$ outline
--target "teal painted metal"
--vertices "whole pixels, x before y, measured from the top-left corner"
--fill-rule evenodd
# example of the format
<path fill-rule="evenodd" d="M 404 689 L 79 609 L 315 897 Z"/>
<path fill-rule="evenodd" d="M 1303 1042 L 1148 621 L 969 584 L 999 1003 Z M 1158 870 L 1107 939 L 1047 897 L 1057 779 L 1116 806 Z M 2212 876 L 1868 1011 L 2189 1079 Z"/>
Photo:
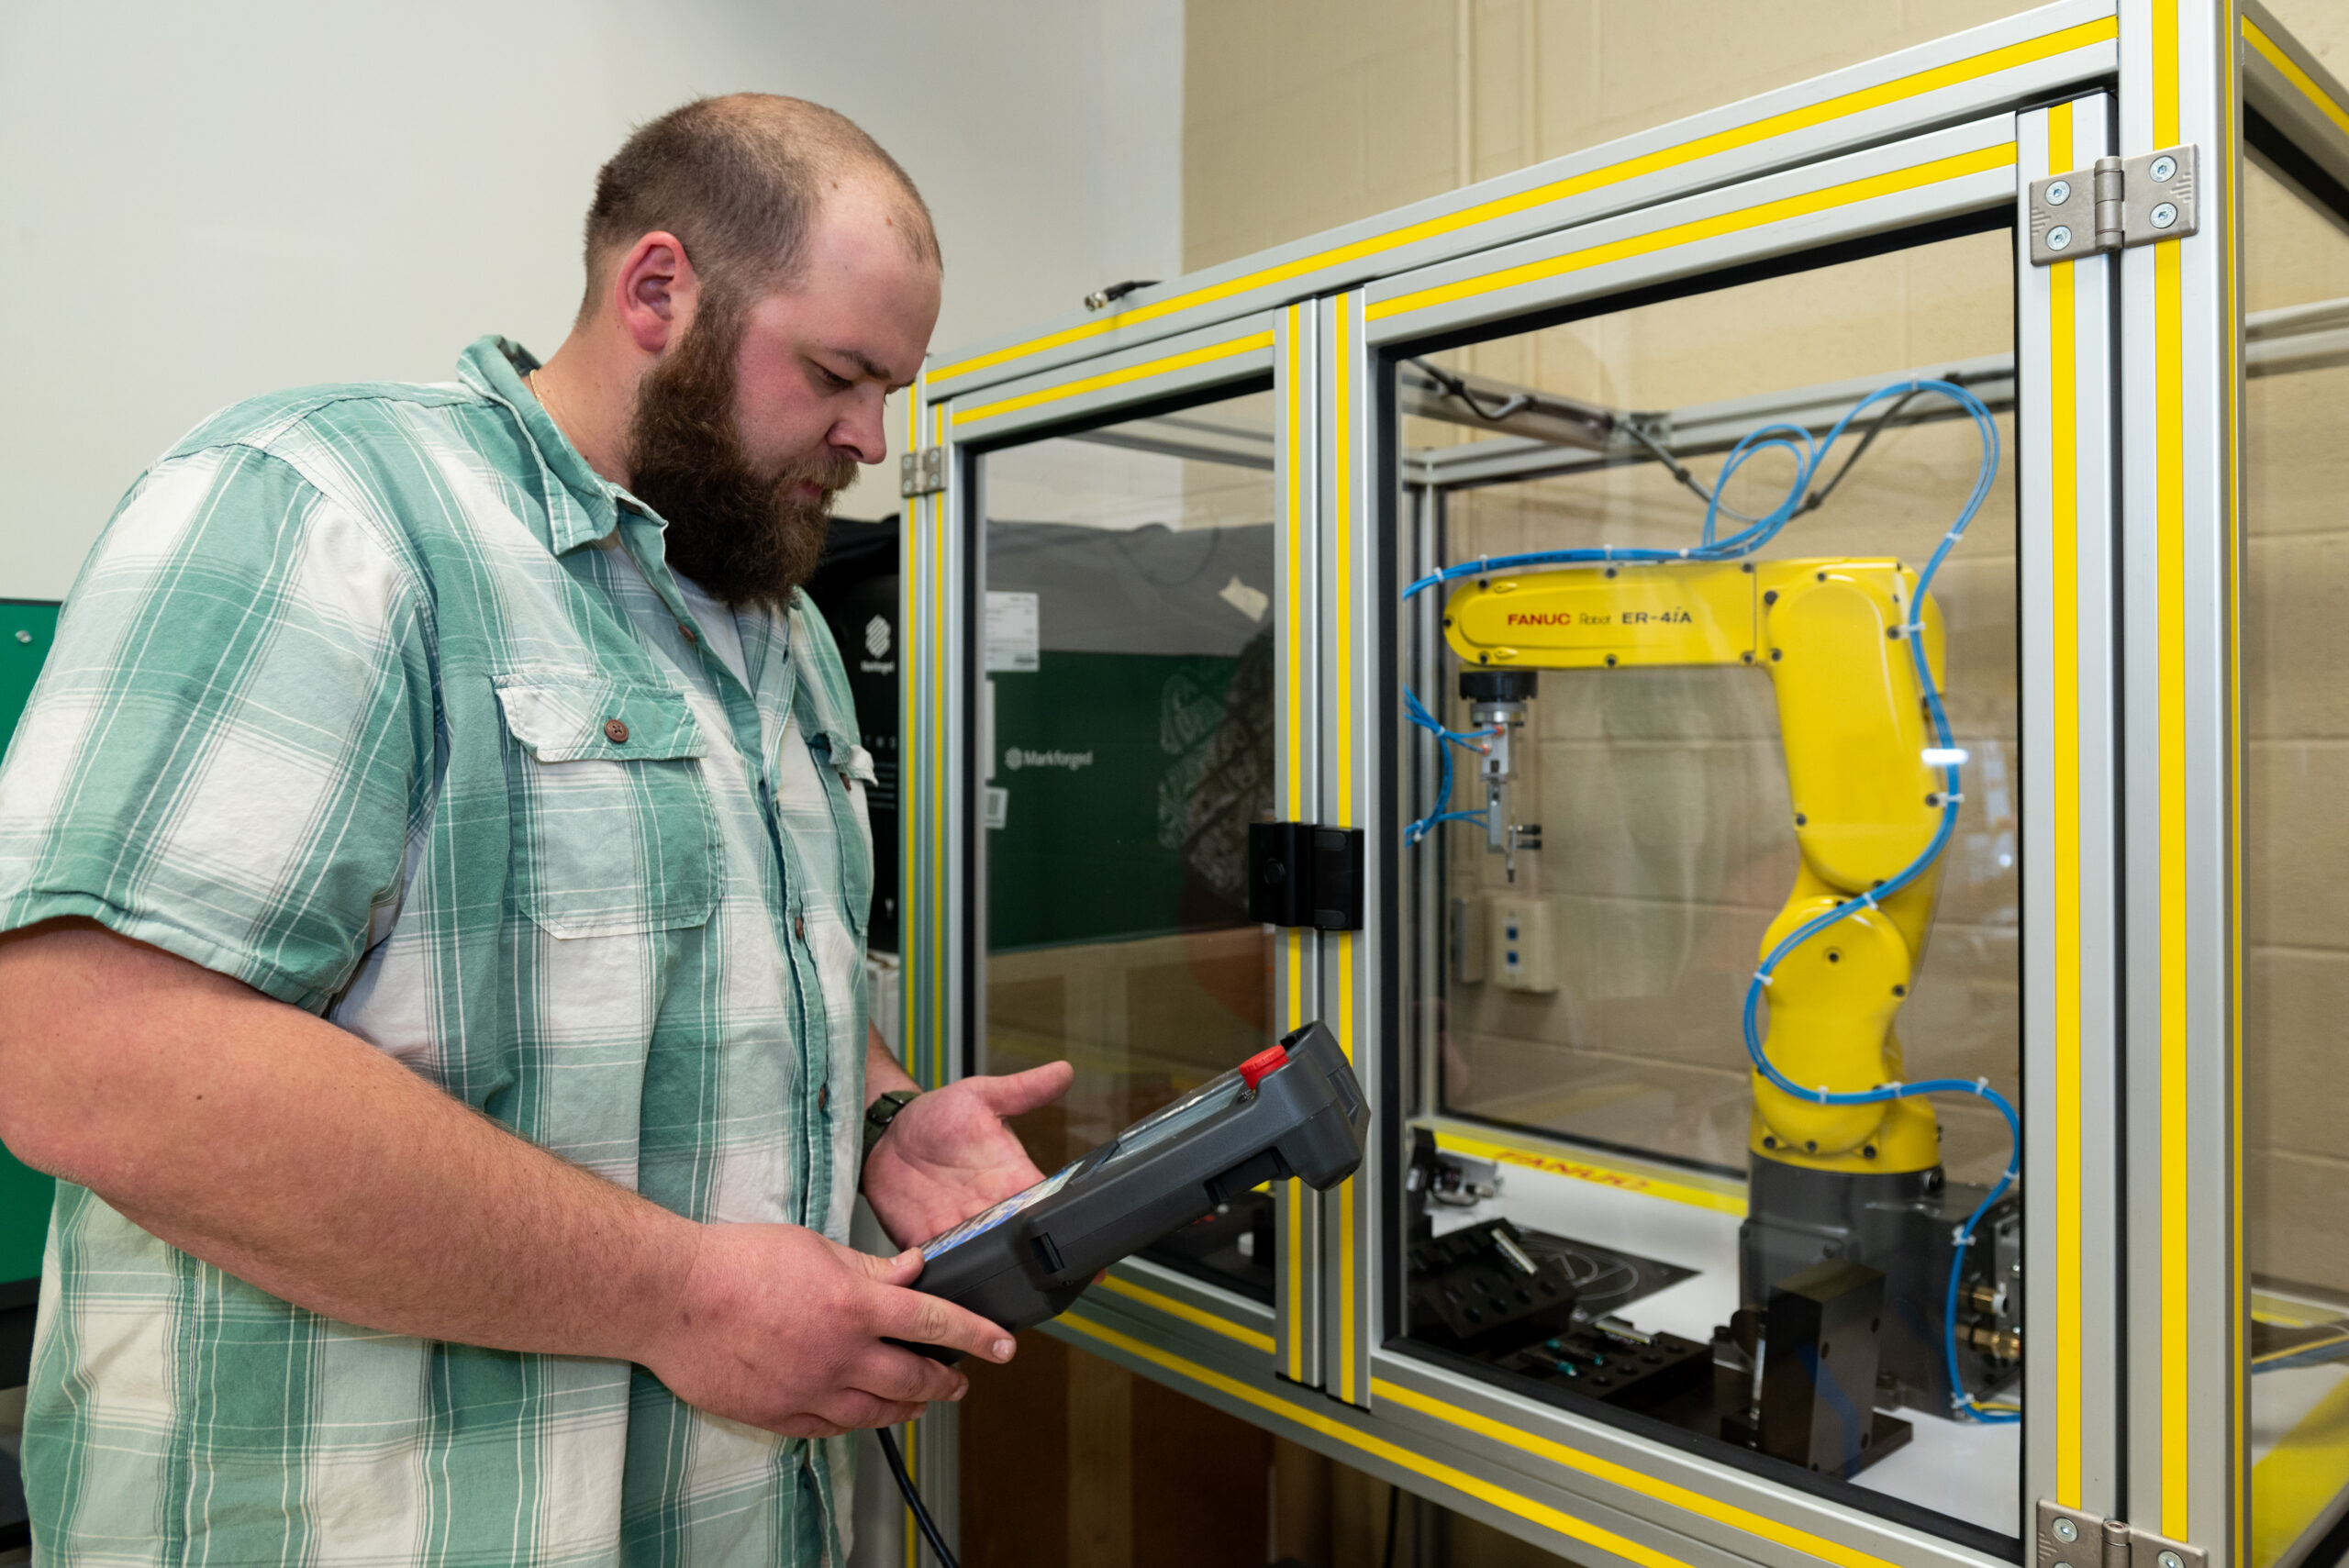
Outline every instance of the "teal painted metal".
<path fill-rule="evenodd" d="M 0 1147 L 0 1286 L 39 1277 L 55 1184 L 53 1179 L 22 1164 Z M 59 606 L 56 603 L 0 599 L 0 733 L 12 736 L 54 636 Z"/>

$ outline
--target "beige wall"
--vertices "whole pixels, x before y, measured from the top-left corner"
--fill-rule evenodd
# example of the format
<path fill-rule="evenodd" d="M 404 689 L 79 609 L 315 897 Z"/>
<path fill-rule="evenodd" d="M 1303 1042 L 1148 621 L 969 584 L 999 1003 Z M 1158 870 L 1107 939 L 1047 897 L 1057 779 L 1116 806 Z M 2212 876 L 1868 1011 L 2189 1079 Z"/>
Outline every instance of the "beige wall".
<path fill-rule="evenodd" d="M 1717 0 L 1188 0 L 1184 161 L 1186 265 L 1194 270 L 2029 8 L 2016 0 L 1809 0 L 1809 4 L 1723 4 Z"/>
<path fill-rule="evenodd" d="M 2243 426 L 2247 550 L 2243 620 L 2247 744 L 2244 1005 L 2249 1247 L 2255 1273 L 2349 1291 L 2349 831 L 2343 831 L 2349 784 L 2349 366 L 2250 381 Z M 2277 182 L 2254 171 L 2246 199 L 2246 304 L 2253 311 L 2349 296 L 2349 239 Z"/>
<path fill-rule="evenodd" d="M 1187 0 L 1185 82 L 1183 255 L 1194 270 L 2032 8 L 2021 0 L 1788 0 L 1768 5 L 1677 0 Z M 2275 0 L 2270 8 L 2338 75 L 2349 78 L 2349 8 L 2333 0 Z"/>
<path fill-rule="evenodd" d="M 1549 676 L 1529 733 L 1521 793 L 1547 837 L 1510 890 L 1466 827 L 1453 834 L 1452 895 L 1528 893 L 1555 899 L 1562 988 L 1549 996 L 1462 985 L 1450 1018 L 1445 1065 L 1453 1105 L 1690 1157 L 1742 1162 L 1747 1095 L 1738 1009 L 1762 931 L 1786 897 L 1797 865 L 1776 715 L 1767 681 L 1750 672 L 1656 671 L 1602 677 Z M 1272 6 L 1191 0 L 1186 30 L 1186 255 L 1197 268 L 2024 9 L 2009 0 L 1931 5 L 1858 0 L 1797 7 L 1544 0 Z M 1619 407 L 1667 407 L 2006 351 L 2011 346 L 2011 262 L 2003 236 L 1982 236 L 1487 342 L 1442 356 L 1450 363 Z M 1910 1074 L 1949 1071 L 2015 1086 L 2019 1006 L 2012 793 L 1975 789 L 1963 815 L 1925 963 L 1899 1023 Z M 1938 589 L 1951 628 L 1950 706 L 1979 778 L 1995 764 L 2017 777 L 2011 465 Z M 1971 484 L 1976 457 L 1969 429 L 1946 424 L 1887 437 L 1831 507 L 1794 526 L 1772 554 L 1893 553 L 1920 562 Z M 1454 510 L 1453 556 L 1575 543 L 1693 541 L 1698 505 L 1653 469 L 1465 495 Z M 1963 1104 L 1944 1110 L 1953 1166 L 1986 1177 L 2004 1161 L 2004 1129 L 1986 1108 Z M 1414 419 L 1407 442 L 1446 444 L 1464 432 Z M 1764 462 L 1740 498 L 1784 481 Z"/>
<path fill-rule="evenodd" d="M 1546 673 L 1525 738 L 1521 815 L 1544 826 L 1544 849 L 1524 859 L 1514 890 L 1472 826 L 1449 828 L 1452 895 L 1490 897 L 1512 891 L 1554 901 L 1560 990 L 1548 995 L 1464 984 L 1454 989 L 1445 1069 L 1454 1107 L 1685 1157 L 1742 1164 L 1748 1098 L 1740 1009 L 1763 932 L 1791 890 L 1798 863 L 1778 720 L 1766 675 L 1742 669 Z M 1990 233 L 1592 318 L 1455 352 L 1480 370 L 1622 408 L 1657 408 L 1915 369 L 2003 351 L 2011 342 L 2011 259 L 2006 237 Z M 1896 1028 L 1908 1051 L 1906 1076 L 1984 1074 L 2012 1094 L 2020 1034 L 2014 791 L 2019 770 L 2010 425 L 2000 420 L 2005 461 L 1997 484 L 1933 589 L 1949 634 L 1945 696 L 1956 738 L 1976 755 L 1925 958 Z M 1888 432 L 1821 510 L 1791 522 L 1766 558 L 1893 556 L 1920 565 L 1954 517 L 1979 469 L 1973 427 L 1952 421 Z M 1452 506 L 1452 557 L 1597 544 L 1679 546 L 1696 542 L 1702 506 L 1652 465 L 1459 495 Z M 2007 1138 L 1994 1112 L 1963 1101 L 1941 1104 L 1951 1165 L 1962 1176 L 1985 1179 L 2004 1162 Z M 1756 513 L 1783 493 L 1791 469 L 1764 459 L 1731 500 Z M 1720 458 L 1692 465 L 1709 482 Z"/>

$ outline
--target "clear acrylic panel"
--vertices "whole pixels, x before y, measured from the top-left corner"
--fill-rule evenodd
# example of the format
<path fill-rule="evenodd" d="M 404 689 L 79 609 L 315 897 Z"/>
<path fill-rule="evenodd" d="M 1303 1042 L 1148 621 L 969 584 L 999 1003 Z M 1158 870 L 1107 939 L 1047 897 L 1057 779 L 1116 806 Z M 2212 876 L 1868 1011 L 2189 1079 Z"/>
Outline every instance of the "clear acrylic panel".
<path fill-rule="evenodd" d="M 1066 1098 L 1014 1122 L 1033 1158 L 1048 1172 L 1263 1048 L 1272 1015 L 1269 932 L 1246 919 L 1246 828 L 1272 808 L 1274 424 L 1270 395 L 1253 393 L 984 453 L 978 460 L 978 544 L 985 596 L 979 620 L 984 1023 L 979 1070 L 999 1074 L 1064 1058 L 1078 1069 Z M 1009 1366 L 966 1363 L 973 1385 L 958 1413 L 963 1562 L 1043 1568 L 1112 1561 L 1229 1562 L 1261 1550 L 1271 1527 L 1269 1478 L 1288 1449 L 1265 1431 L 1047 1333 L 1029 1333 Z M 1207 1284 L 1268 1304 L 1273 1295 L 1270 1204 L 1253 1194 L 1142 1254 Z M 1226 1498 L 1230 1507 L 1197 1507 L 1201 1494 Z"/>
<path fill-rule="evenodd" d="M 2245 550 L 2240 608 L 2244 752 L 2243 1104 L 2245 1239 L 2252 1278 L 2249 1385 L 2252 1499 L 2251 1568 L 2338 1560 L 2342 1543 L 2325 1539 L 2349 1500 L 2349 1130 L 2341 1118 L 2349 979 L 2349 917 L 2339 893 L 2349 868 L 2349 229 L 2256 164 L 2249 170 L 2244 206 L 2248 352 L 2243 441 Z"/>
<path fill-rule="evenodd" d="M 999 1073 L 1064 1057 L 1079 1070 L 1072 1094 L 1019 1129 L 1046 1170 L 1106 1140 L 1120 1129 L 1259 1051 L 1269 1038 L 1271 982 L 1269 930 L 1246 917 L 1247 825 L 1271 814 L 1273 784 L 1273 432 L 1271 395 L 1257 393 L 990 453 L 981 459 L 985 566 L 982 818 L 985 824 L 985 1063 Z M 1273 1292 L 1270 1201 L 1253 1196 L 1151 1251 L 1157 1260 L 1268 1303 Z"/>
<path fill-rule="evenodd" d="M 1990 1196 L 2013 1155 L 2008 1121 L 1976 1083 L 2018 1105 L 2021 1040 L 2012 239 L 2006 230 L 1957 237 L 1397 360 L 1404 473 L 1431 474 L 1428 571 L 1457 572 L 1404 616 L 1406 683 L 1454 740 L 1403 724 L 1407 800 L 1407 1007 L 1423 1067 L 1406 1293 L 1412 1344 L 1540 1399 L 1695 1430 L 1731 1463 L 1829 1478 L 1851 1499 L 1976 1541 L 2012 1535 L 2020 1510 L 2021 1203 L 2011 1188 L 1983 1212 L 1961 1259 L 1950 1238 Z M 1803 1094 L 1952 1081 L 1966 1090 L 1824 1107 L 1755 1084 L 1743 1023 L 1750 992 L 1764 1051 Z M 1951 382 L 1983 405 L 1896 389 L 1864 407 L 1832 448 L 1813 445 L 1874 393 L 1918 379 Z M 1786 431 L 1719 481 L 1740 437 L 1775 423 Z M 1922 646 L 1949 733 L 1937 733 L 1912 659 Z M 1484 773 L 1505 745 L 1508 773 L 1496 818 Z M 1935 554 L 1980 485 L 1981 502 L 1944 561 Z M 1531 1305 L 1477 1294 L 1503 1280 L 1531 1287 Z M 1544 1279 L 1574 1282 L 1571 1310 L 1544 1295 Z M 1964 752 L 1952 810 L 1945 753 Z M 1792 942 L 1757 989 L 1764 951 Z M 1534 564 L 1507 558 L 1555 550 L 1586 555 Z M 1513 1248 L 1543 1270 L 1518 1283 Z"/>

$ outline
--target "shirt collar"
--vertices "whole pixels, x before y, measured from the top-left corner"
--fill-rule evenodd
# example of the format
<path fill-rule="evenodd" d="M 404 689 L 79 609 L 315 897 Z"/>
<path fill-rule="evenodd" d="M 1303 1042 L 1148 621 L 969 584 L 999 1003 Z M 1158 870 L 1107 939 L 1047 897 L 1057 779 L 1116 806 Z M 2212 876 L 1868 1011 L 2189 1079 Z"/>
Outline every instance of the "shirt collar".
<path fill-rule="evenodd" d="M 625 504 L 662 528 L 666 522 L 624 488 L 600 476 L 573 445 L 526 384 L 525 376 L 540 363 L 521 344 L 493 333 L 475 341 L 462 353 L 458 367 L 461 381 L 513 413 L 543 467 L 556 483 L 547 496 L 550 548 L 555 555 L 608 538 L 618 527 L 619 507 Z"/>

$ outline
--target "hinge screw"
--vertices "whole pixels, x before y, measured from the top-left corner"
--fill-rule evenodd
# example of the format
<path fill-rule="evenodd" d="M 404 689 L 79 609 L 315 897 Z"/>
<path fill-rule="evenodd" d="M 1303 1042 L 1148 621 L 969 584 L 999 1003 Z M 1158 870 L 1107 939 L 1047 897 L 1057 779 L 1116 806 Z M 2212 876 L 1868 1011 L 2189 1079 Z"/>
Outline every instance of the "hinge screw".
<path fill-rule="evenodd" d="M 2048 231 L 2045 242 L 2049 250 L 2061 251 L 2068 249 L 2072 239 L 2072 233 L 2068 226 L 2056 225 Z"/>
<path fill-rule="evenodd" d="M 2170 1551 L 2164 1551 L 2157 1555 L 2156 1562 L 2160 1568 L 2184 1568 L 2183 1560 L 2177 1552 Z"/>
<path fill-rule="evenodd" d="M 2176 163 L 2174 158 L 2165 155 L 2154 160 L 2147 171 L 2151 178 L 2157 183 L 2166 183 L 2176 173 Z"/>
<path fill-rule="evenodd" d="M 2077 1528 L 2072 1519 L 2059 1518 L 2053 1522 L 2052 1532 L 2058 1540 L 2068 1544 L 2077 1540 Z"/>
<path fill-rule="evenodd" d="M 2155 206 L 2149 216 L 2152 225 L 2157 228 L 2165 229 L 2176 225 L 2179 215 L 2177 207 L 2173 204 L 2165 202 Z"/>
<path fill-rule="evenodd" d="M 2068 201 L 2071 192 L 2067 181 L 2059 179 L 2050 183 L 2045 189 L 2044 199 L 2050 206 L 2061 206 Z"/>

